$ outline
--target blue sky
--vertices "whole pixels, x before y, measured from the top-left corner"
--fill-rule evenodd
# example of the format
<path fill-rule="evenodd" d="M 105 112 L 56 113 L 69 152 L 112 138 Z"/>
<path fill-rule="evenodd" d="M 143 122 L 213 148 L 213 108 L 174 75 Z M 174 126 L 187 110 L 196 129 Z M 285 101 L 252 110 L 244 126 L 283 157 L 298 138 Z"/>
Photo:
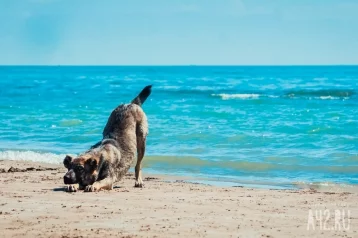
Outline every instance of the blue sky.
<path fill-rule="evenodd" d="M 348 64 L 358 64 L 358 0 L 352 0 L 141 0 L 0 0 L 0 64 L 85 65 L 237 65 Z"/>

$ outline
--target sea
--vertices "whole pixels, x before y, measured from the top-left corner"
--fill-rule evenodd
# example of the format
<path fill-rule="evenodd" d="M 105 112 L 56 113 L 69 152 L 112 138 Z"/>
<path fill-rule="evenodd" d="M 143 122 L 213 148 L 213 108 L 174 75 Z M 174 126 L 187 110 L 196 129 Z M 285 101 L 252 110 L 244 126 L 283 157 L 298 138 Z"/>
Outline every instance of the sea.
<path fill-rule="evenodd" d="M 187 177 L 194 181 L 225 184 L 229 186 L 242 186 L 265 187 L 281 189 L 294 188 L 307 184 L 337 184 L 353 186 L 358 184 L 358 66 L 192 66 L 0 66 L 0 160 L 25 160 L 61 164 L 66 154 L 78 155 L 103 138 L 102 131 L 112 110 L 121 103 L 128 103 L 147 85 L 153 85 L 152 93 L 143 106 L 148 118 L 149 130 L 143 172 L 144 177 L 149 174 L 164 174 Z"/>

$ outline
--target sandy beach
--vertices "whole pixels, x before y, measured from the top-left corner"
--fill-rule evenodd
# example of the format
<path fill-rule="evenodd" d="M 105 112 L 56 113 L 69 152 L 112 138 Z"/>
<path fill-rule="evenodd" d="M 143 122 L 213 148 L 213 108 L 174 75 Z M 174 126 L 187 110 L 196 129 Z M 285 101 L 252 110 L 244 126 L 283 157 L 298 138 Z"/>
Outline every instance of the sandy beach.
<path fill-rule="evenodd" d="M 0 237 L 358 237 L 358 194 L 339 191 L 335 192 L 318 191 L 314 189 L 285 190 L 256 189 L 240 187 L 225 187 L 188 183 L 185 179 L 147 174 L 144 169 L 145 188 L 134 188 L 134 176 L 130 174 L 111 191 L 102 191 L 94 193 L 86 193 L 82 192 L 70 193 L 65 192 L 62 178 L 65 170 L 61 165 L 45 164 L 18 161 L 2 160 L 0 164 Z"/>

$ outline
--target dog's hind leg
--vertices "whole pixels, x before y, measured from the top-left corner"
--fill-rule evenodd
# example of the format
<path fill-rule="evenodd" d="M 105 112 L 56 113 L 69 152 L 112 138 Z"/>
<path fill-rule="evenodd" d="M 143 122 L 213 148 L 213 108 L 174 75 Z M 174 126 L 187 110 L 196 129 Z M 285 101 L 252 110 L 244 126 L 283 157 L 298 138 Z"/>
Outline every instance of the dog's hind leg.
<path fill-rule="evenodd" d="M 144 185 L 142 178 L 142 174 L 141 169 L 142 165 L 141 164 L 144 156 L 145 150 L 145 139 L 143 143 L 143 144 L 139 150 L 138 148 L 137 164 L 136 162 L 135 171 L 135 187 L 143 187 Z"/>
<path fill-rule="evenodd" d="M 135 168 L 135 187 L 140 187 L 140 188 L 144 186 L 144 184 L 142 180 L 141 170 L 143 157 L 144 157 L 146 146 L 146 137 L 148 133 L 148 127 L 146 122 L 142 123 L 138 123 L 136 130 L 137 146 L 137 162 Z"/>

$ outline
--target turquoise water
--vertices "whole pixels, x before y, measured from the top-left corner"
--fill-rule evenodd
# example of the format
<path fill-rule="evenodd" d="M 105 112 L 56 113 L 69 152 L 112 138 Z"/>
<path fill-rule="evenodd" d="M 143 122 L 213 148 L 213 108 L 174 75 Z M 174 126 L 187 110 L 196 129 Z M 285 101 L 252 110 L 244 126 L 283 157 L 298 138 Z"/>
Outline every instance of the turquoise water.
<path fill-rule="evenodd" d="M 150 130 L 147 145 L 144 173 L 155 172 L 190 176 L 237 183 L 272 184 L 285 187 L 295 183 L 328 182 L 358 184 L 358 66 L 233 67 L 196 66 L 188 67 L 28 67 L 2 66 L 0 70 L 0 159 L 11 159 L 41 161 L 61 164 L 65 154 L 78 154 L 101 139 L 101 133 L 110 113 L 118 104 L 130 102 L 145 85 L 153 84 L 152 94 L 143 106 L 149 120 Z"/>

